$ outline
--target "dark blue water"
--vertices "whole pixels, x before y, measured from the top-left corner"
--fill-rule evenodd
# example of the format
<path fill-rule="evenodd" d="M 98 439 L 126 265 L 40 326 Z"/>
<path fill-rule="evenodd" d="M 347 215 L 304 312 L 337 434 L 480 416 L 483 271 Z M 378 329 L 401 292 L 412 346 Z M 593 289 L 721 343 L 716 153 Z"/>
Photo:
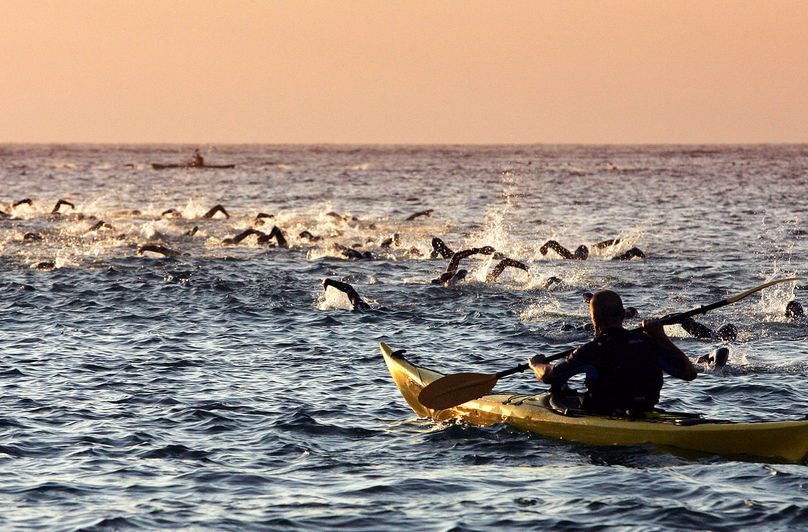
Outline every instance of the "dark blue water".
<path fill-rule="evenodd" d="M 587 341 L 589 332 L 563 329 L 588 321 L 581 293 L 609 286 L 645 316 L 663 315 L 725 298 L 774 278 L 804 274 L 808 247 L 808 146 L 510 147 L 210 146 L 202 150 L 211 164 L 235 163 L 235 170 L 151 170 L 150 162 L 179 162 L 193 151 L 188 146 L 40 146 L 0 145 L 1 200 L 9 217 L 0 221 L 0 528 L 88 528 L 451 529 L 630 526 L 644 528 L 803 528 L 808 519 L 808 470 L 805 464 L 766 463 L 647 447 L 601 448 L 560 442 L 499 427 L 480 428 L 418 420 L 400 396 L 377 352 L 383 340 L 424 365 L 445 371 L 497 371 L 539 352 L 551 354 Z M 729 370 L 703 373 L 694 383 L 667 380 L 661 406 L 735 420 L 798 419 L 808 414 L 808 322 L 786 320 L 784 306 L 793 298 L 808 304 L 807 282 L 781 284 L 702 318 L 709 327 L 734 322 L 741 332 L 735 342 L 695 340 L 676 325 L 667 332 L 693 358 L 724 344 L 731 348 Z M 486 244 L 529 265 L 529 273 L 508 268 L 494 285 L 483 282 L 496 261 L 487 255 L 470 258 L 467 282 L 451 288 L 430 285 L 447 261 L 428 259 L 433 235 L 455 249 Z M 570 248 L 618 237 L 623 241 L 581 263 L 539 253 L 540 245 L 552 237 Z M 274 223 L 286 234 L 290 249 L 270 248 L 249 237 L 236 246 L 221 243 L 249 226 L 267 232 Z M 346 296 L 320 285 L 325 276 L 352 283 L 373 309 L 352 313 Z M 543 386 L 526 374 L 503 379 L 496 390 L 540 391 Z M 335 242 L 374 254 L 374 260 L 348 261 L 333 246 Z M 608 260 L 634 245 L 646 252 L 646 260 Z M 160 244 L 182 254 L 174 257 L 136 250 L 143 244 Z M 232 217 L 200 218 L 215 204 L 222 204 Z M 73 202 L 56 216 L 49 214 L 58 198 Z M 427 208 L 434 212 L 409 222 L 404 218 Z M 259 211 L 276 216 L 256 227 Z M 304 230 L 323 239 L 315 242 L 298 236 Z M 398 245 L 380 245 L 397 232 Z M 173 207 L 182 217 L 160 216 Z M 88 231 L 99 220 L 110 227 Z M 544 288 L 553 275 L 564 281 Z M 9 207 L 25 197 L 33 204 Z"/>

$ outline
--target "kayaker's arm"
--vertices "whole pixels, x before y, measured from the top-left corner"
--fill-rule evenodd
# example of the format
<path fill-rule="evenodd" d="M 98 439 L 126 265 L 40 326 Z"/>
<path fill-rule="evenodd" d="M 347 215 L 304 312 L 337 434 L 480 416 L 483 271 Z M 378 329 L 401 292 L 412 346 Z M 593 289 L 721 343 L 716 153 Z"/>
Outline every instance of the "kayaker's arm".
<path fill-rule="evenodd" d="M 552 371 L 552 365 L 546 363 L 546 356 L 539 354 L 529 359 L 528 364 L 535 374 L 536 378 L 542 382 L 545 382 L 545 376 L 549 377 L 549 376 Z"/>
<path fill-rule="evenodd" d="M 582 357 L 575 357 L 577 350 L 561 362 L 555 366 L 548 364 L 545 356 L 540 354 L 535 356 L 528 360 L 528 364 L 538 379 L 542 382 L 551 386 L 550 392 L 558 392 L 566 389 L 568 380 L 575 375 L 582 373 L 586 373 L 591 367 L 587 360 L 585 355 Z"/>
<path fill-rule="evenodd" d="M 697 370 L 687 355 L 678 348 L 668 337 L 660 320 L 648 320 L 642 322 L 642 328 L 647 335 L 654 339 L 670 358 L 670 361 L 676 366 L 676 370 L 665 370 L 672 375 L 687 381 L 693 381 L 697 376 Z"/>

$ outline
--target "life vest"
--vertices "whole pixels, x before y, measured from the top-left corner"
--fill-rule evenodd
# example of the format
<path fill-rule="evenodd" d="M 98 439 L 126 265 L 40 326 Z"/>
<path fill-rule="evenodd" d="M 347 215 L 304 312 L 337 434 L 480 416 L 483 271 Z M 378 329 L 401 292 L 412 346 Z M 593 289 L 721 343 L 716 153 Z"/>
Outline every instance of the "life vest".
<path fill-rule="evenodd" d="M 587 391 L 584 400 L 584 407 L 589 410 L 607 414 L 616 413 L 629 414 L 652 410 L 659 400 L 663 381 L 663 372 L 658 358 L 661 347 L 651 338 L 640 332 L 630 332 L 623 329 L 608 330 L 593 341 L 591 363 L 596 371 L 588 373 L 586 381 Z"/>

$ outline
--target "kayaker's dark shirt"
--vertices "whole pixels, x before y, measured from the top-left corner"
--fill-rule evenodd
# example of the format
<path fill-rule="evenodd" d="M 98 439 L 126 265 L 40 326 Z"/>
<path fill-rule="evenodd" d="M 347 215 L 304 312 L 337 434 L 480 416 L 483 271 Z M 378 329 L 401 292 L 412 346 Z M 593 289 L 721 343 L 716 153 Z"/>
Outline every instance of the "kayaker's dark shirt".
<path fill-rule="evenodd" d="M 578 349 L 564 361 L 555 366 L 544 381 L 551 385 L 551 391 L 559 391 L 570 377 L 586 372 L 586 392 L 583 404 L 585 409 L 599 413 L 610 414 L 616 411 L 627 412 L 650 411 L 658 401 L 663 382 L 663 371 L 680 379 L 686 371 L 685 365 L 648 335 L 640 331 L 629 331 L 621 327 L 608 330 Z"/>

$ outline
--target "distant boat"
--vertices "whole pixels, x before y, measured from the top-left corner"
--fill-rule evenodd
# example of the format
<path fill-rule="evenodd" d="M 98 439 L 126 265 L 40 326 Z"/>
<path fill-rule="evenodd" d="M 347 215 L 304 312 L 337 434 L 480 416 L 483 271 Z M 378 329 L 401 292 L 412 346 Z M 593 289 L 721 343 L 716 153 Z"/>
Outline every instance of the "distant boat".
<path fill-rule="evenodd" d="M 183 164 L 168 164 L 152 163 L 152 168 L 156 170 L 171 169 L 176 169 L 180 168 L 187 169 L 230 169 L 235 167 L 235 164 L 214 165 L 208 164 L 196 165 L 187 163 Z"/>

